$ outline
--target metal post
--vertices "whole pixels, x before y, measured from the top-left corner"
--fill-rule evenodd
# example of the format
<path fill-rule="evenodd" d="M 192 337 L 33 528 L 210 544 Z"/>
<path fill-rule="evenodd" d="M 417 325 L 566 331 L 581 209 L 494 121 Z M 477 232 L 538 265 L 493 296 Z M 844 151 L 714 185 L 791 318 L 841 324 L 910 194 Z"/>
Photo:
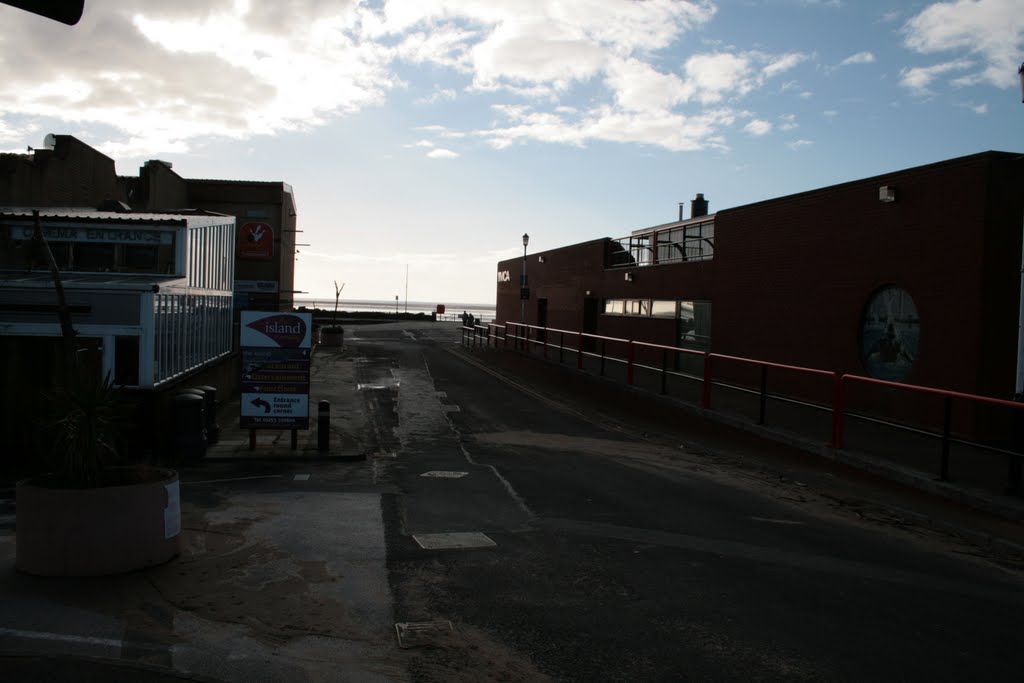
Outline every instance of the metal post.
<path fill-rule="evenodd" d="M 706 352 L 704 362 L 703 394 L 702 407 L 706 410 L 711 408 L 711 394 L 712 384 L 711 380 L 712 370 L 712 362 L 710 354 Z"/>
<path fill-rule="evenodd" d="M 661 394 L 667 394 L 667 349 L 662 349 L 661 383 Z"/>
<path fill-rule="evenodd" d="M 577 368 L 581 371 L 583 368 L 583 351 L 582 346 L 583 338 L 583 334 L 581 331 L 578 335 L 577 362 Z"/>
<path fill-rule="evenodd" d="M 634 356 L 635 352 L 632 340 L 627 343 L 627 384 L 632 386 L 634 382 Z"/>
<path fill-rule="evenodd" d="M 834 373 L 834 381 L 833 420 L 832 441 L 831 446 L 835 449 L 842 449 L 844 445 L 844 426 L 843 422 L 845 406 L 845 396 L 842 376 L 838 373 Z"/>
<path fill-rule="evenodd" d="M 944 397 L 944 412 L 941 461 L 940 472 L 940 481 L 949 481 L 948 473 L 949 467 L 949 457 L 950 443 L 949 439 L 951 431 L 952 397 L 948 395 Z"/>
<path fill-rule="evenodd" d="M 249 429 L 249 450 L 251 451 L 255 450 L 256 444 L 256 433 L 255 429 Z"/>
<path fill-rule="evenodd" d="M 604 376 L 605 365 L 606 347 L 606 340 L 602 338 L 601 343 L 601 348 L 600 371 L 600 376 Z"/>
<path fill-rule="evenodd" d="M 762 365 L 761 367 L 760 388 L 759 425 L 765 425 L 765 419 L 767 395 L 767 366 Z"/>
<path fill-rule="evenodd" d="M 291 441 L 290 445 L 292 450 L 297 450 L 298 438 L 298 429 L 291 429 Z"/>
<path fill-rule="evenodd" d="M 326 452 L 330 450 L 330 402 L 326 400 L 322 400 L 318 402 L 318 420 L 317 424 L 318 436 L 318 451 L 322 452 Z"/>
<path fill-rule="evenodd" d="M 560 332 L 559 353 L 559 364 L 561 365 L 563 361 L 564 343 L 564 332 Z"/>

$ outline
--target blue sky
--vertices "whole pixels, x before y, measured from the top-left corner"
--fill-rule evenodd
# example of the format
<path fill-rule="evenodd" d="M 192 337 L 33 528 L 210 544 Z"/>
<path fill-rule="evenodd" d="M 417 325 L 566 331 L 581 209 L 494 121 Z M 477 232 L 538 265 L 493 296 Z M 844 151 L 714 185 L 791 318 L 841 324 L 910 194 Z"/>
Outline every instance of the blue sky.
<path fill-rule="evenodd" d="M 177 0 L 87 0 L 82 22 L 70 28 L 0 4 L 0 151 L 23 151 L 49 133 L 72 134 L 116 159 L 118 173 L 133 175 L 147 158 L 169 160 L 184 177 L 285 181 L 295 188 L 303 243 L 297 262 L 296 287 L 316 297 L 333 298 L 335 280 L 346 284 L 342 299 L 404 299 L 408 265 L 408 300 L 441 303 L 494 302 L 496 262 L 522 254 L 521 234 L 529 232 L 531 253 L 675 220 L 679 205 L 704 192 L 712 211 L 989 149 L 1024 152 L 1024 115 L 1017 69 L 1024 57 L 1024 9 L 1018 0 L 930 2 L 774 0 L 719 3 L 664 0 L 337 0 Z"/>

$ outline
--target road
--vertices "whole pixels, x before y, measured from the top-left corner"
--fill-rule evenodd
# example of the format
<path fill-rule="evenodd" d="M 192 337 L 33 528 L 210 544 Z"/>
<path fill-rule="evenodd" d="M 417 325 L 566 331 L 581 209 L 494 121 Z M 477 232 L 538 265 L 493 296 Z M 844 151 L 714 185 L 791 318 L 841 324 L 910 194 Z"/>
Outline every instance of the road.
<path fill-rule="evenodd" d="M 936 505 L 838 467 L 814 467 L 783 447 L 652 406 L 628 391 L 572 381 L 531 360 L 516 373 L 486 354 L 461 348 L 451 326 L 388 324 L 347 329 L 345 350 L 324 363 L 353 387 L 351 404 L 337 407 L 337 431 L 348 452 L 358 442 L 368 456 L 362 463 L 239 459 L 197 463 L 182 470 L 183 553 L 172 563 L 130 575 L 78 580 L 39 579 L 13 572 L 13 519 L 0 499 L 0 676 L 5 680 L 140 680 L 266 681 L 645 681 L 649 680 L 1014 681 L 1021 679 L 1022 558 L 936 528 L 906 508 L 937 510 Z"/>
<path fill-rule="evenodd" d="M 805 504 L 815 493 L 730 469 L 711 458 L 628 436 L 594 412 L 554 401 L 540 389 L 515 386 L 461 355 L 452 344 L 413 342 L 406 333 L 364 330 L 357 342 L 367 385 L 389 378 L 392 410 L 378 426 L 393 435 L 386 447 L 398 453 L 387 472 L 397 491 L 386 507 L 388 566 L 397 622 L 453 622 L 454 634 L 438 635 L 444 647 L 425 649 L 411 662 L 413 676 L 425 680 L 662 680 L 686 678 L 712 680 L 1019 680 L 1021 674 L 1019 616 L 1024 597 L 1017 572 L 973 557 L 953 540 L 910 525 L 882 525 L 826 507 Z M 496 545 L 481 548 L 425 550 L 412 537 L 455 532 L 483 534 Z M 465 473 L 461 476 L 423 476 L 430 472 Z"/>

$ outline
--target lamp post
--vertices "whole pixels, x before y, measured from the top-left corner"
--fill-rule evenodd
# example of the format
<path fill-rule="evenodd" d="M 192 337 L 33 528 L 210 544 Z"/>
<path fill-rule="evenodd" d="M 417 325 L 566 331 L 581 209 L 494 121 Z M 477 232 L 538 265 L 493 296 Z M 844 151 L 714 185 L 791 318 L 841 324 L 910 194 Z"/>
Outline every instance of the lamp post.
<path fill-rule="evenodd" d="M 527 248 L 529 241 L 529 235 L 525 233 L 522 237 L 523 249 L 523 262 L 521 278 L 521 322 L 525 324 L 526 320 L 526 302 L 529 298 L 529 292 L 527 274 Z"/>

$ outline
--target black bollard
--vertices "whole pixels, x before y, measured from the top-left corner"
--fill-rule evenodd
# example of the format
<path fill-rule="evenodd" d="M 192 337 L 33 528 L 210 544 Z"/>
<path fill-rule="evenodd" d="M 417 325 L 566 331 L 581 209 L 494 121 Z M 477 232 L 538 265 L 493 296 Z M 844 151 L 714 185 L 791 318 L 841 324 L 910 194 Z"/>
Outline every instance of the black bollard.
<path fill-rule="evenodd" d="M 329 443 L 330 439 L 330 402 L 326 400 L 321 400 L 318 404 L 318 450 L 322 452 L 330 451 L 330 447 Z"/>

